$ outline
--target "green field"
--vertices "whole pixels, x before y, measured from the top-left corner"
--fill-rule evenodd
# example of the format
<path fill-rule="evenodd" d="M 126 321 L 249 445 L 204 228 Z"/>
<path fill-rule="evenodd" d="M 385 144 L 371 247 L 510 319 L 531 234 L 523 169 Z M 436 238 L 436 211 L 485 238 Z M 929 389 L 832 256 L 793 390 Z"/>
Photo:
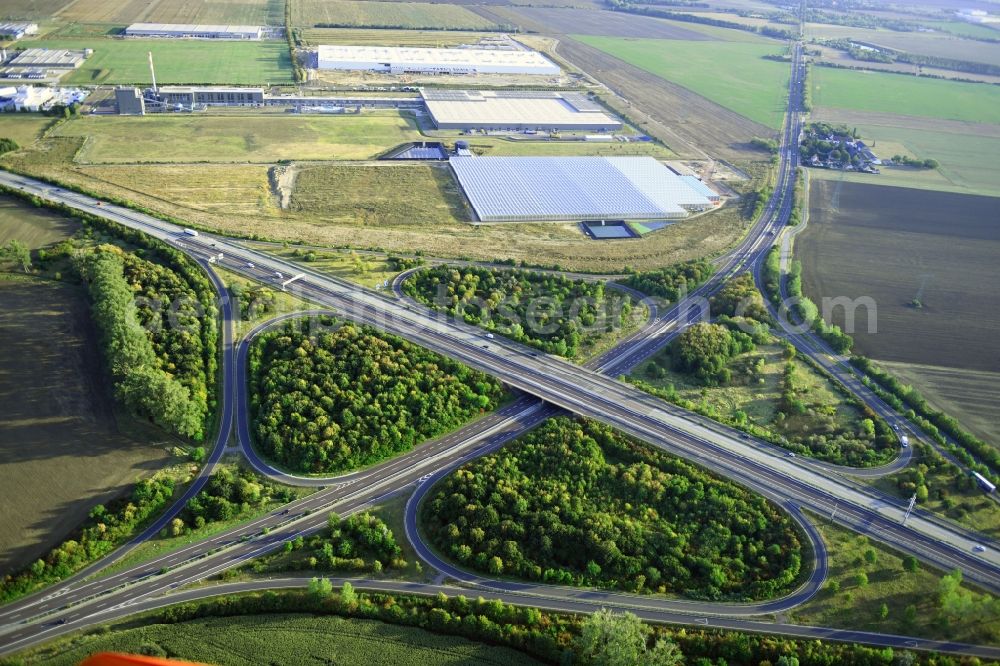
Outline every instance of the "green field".
<path fill-rule="evenodd" d="M 887 113 L 981 123 L 1000 123 L 1000 86 L 939 80 L 898 74 L 855 71 L 825 67 L 814 67 L 813 72 L 813 103 L 817 107 Z"/>
<path fill-rule="evenodd" d="M 139 117 L 106 117 L 86 116 L 60 125 L 54 136 L 88 138 L 75 160 L 86 163 L 173 162 L 272 162 L 282 159 L 303 160 L 371 159 L 389 148 L 417 137 L 416 128 L 412 120 L 395 113 L 334 116 L 290 114 L 230 116 L 226 115 L 170 115 Z"/>
<path fill-rule="evenodd" d="M 83 40 L 65 39 L 48 39 L 19 42 L 19 46 L 29 47 L 78 49 L 93 48 L 95 52 L 82 66 L 65 77 L 62 82 L 68 84 L 151 84 L 147 52 L 153 52 L 157 84 L 221 84 L 244 85 L 287 84 L 292 83 L 292 68 L 287 44 L 283 41 L 236 41 L 141 39 L 104 39 Z"/>
<path fill-rule="evenodd" d="M 53 121 L 52 117 L 37 114 L 3 113 L 0 116 L 0 137 L 10 138 L 15 140 L 22 147 L 27 146 L 34 142 L 39 136 Z"/>
<path fill-rule="evenodd" d="M 957 20 L 955 21 L 926 21 L 922 23 L 927 26 L 934 29 L 944 31 L 956 35 L 975 39 L 978 38 L 995 40 L 1000 38 L 1000 30 L 984 25 L 979 25 Z"/>
<path fill-rule="evenodd" d="M 459 5 L 434 4 L 419 2 L 383 2 L 364 0 L 296 0 L 292 5 L 292 24 L 298 26 L 315 26 L 321 24 L 332 26 L 459 30 L 497 30 L 498 25 Z"/>
<path fill-rule="evenodd" d="M 299 614 L 260 615 L 201 619 L 175 624 L 157 624 L 86 636 L 58 645 L 58 651 L 35 652 L 24 663 L 44 663 L 50 666 L 75 665 L 91 654 L 102 651 L 110 651 L 135 653 L 143 649 L 175 658 L 228 666 L 248 666 L 256 664 L 353 664 L 396 666 L 454 665 L 517 666 L 538 663 L 521 652 L 474 642 L 458 637 L 437 635 L 420 629 L 386 624 L 378 621 L 314 616 Z"/>
<path fill-rule="evenodd" d="M 726 108 L 773 129 L 780 128 L 785 108 L 789 65 L 763 58 L 762 56 L 780 54 L 785 47 L 780 43 L 767 41 L 735 42 L 640 39 L 578 35 L 574 38 L 662 78 L 682 86 Z"/>

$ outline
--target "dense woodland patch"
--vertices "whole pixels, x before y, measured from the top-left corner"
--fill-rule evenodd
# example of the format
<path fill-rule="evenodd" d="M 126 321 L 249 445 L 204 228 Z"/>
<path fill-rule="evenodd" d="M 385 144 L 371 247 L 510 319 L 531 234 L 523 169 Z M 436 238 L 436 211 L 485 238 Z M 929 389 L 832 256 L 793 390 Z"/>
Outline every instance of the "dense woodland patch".
<path fill-rule="evenodd" d="M 569 279 L 561 275 L 515 270 L 496 270 L 473 266 L 460 267 L 436 266 L 419 271 L 403 284 L 403 290 L 410 297 L 434 308 L 514 340 L 563 357 L 572 358 L 577 356 L 583 344 L 625 325 L 632 311 L 632 305 L 628 297 L 610 294 L 603 283 Z"/>
<path fill-rule="evenodd" d="M 465 566 L 493 575 L 506 575 L 547 582 L 677 594 L 698 598 L 770 598 L 790 589 L 801 574 L 801 543 L 791 518 L 764 498 L 674 456 L 659 451 L 595 422 L 556 417 L 497 453 L 466 464 L 442 482 L 423 504 L 421 519 L 433 545 Z"/>
<path fill-rule="evenodd" d="M 269 458 L 300 472 L 335 472 L 372 464 L 409 449 L 427 439 L 464 424 L 467 420 L 496 407 L 504 395 L 500 383 L 487 375 L 399 338 L 370 328 L 347 323 L 335 328 L 333 319 L 316 320 L 328 328 L 313 335 L 294 321 L 259 337 L 250 349 L 250 388 L 253 429 L 257 444 Z"/>

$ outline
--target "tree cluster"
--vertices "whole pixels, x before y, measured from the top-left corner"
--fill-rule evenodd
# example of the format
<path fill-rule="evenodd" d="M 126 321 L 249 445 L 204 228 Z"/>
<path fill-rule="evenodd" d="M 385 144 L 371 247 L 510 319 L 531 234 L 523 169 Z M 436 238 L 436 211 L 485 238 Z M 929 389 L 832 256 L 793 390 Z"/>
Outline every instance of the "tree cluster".
<path fill-rule="evenodd" d="M 328 329 L 313 335 L 295 322 L 257 338 L 250 350 L 250 383 L 253 430 L 257 444 L 268 457 L 295 470 L 307 472 L 335 472 L 375 463 L 460 425 L 476 415 L 493 409 L 504 395 L 501 385 L 489 376 L 392 335 L 347 323 L 335 328 L 333 319 L 323 318 L 318 323 Z"/>
<path fill-rule="evenodd" d="M 26 569 L 18 573 L 5 576 L 0 585 L 0 601 L 9 601 L 31 592 L 41 585 L 64 579 L 88 564 L 104 556 L 131 537 L 135 529 L 156 514 L 172 499 L 174 488 L 173 480 L 161 474 L 138 481 L 129 496 L 119 499 L 108 505 L 96 505 L 90 512 L 89 517 L 82 527 L 68 539 Z"/>
<path fill-rule="evenodd" d="M 499 452 L 469 463 L 442 481 L 422 506 L 421 520 L 431 541 L 441 551 L 466 566 L 491 575 L 509 575 L 535 581 L 676 594 L 699 598 L 769 598 L 791 588 L 800 574 L 800 539 L 790 518 L 765 499 L 671 455 L 648 447 L 599 423 L 558 416 Z"/>
<path fill-rule="evenodd" d="M 453 267 L 437 266 L 419 271 L 403 284 L 403 291 L 412 298 L 472 324 L 550 353 L 569 358 L 576 357 L 582 343 L 623 325 L 631 314 L 631 303 L 627 297 L 615 297 L 607 292 L 604 283 L 570 279 L 560 275 L 516 270 L 497 270 L 474 266 Z"/>
<path fill-rule="evenodd" d="M 306 538 L 301 536 L 285 544 L 283 551 L 263 558 L 253 564 L 254 571 L 262 572 L 313 570 L 381 573 L 385 568 L 402 569 L 408 565 L 391 530 L 379 517 L 364 511 L 342 520 L 334 513 L 329 514 L 328 527 L 325 531 Z"/>
<path fill-rule="evenodd" d="M 273 501 L 290 502 L 296 495 L 287 487 L 279 486 L 259 477 L 247 468 L 219 467 L 212 475 L 201 491 L 188 502 L 179 516 L 181 523 L 174 526 L 174 533 L 185 533 L 193 529 L 199 529 L 210 523 L 220 521 L 228 521 L 262 507 Z"/>
<path fill-rule="evenodd" d="M 730 359 L 740 354 L 751 351 L 755 348 L 752 338 L 747 334 L 720 324 L 701 322 L 688 327 L 670 345 L 672 367 L 678 371 L 691 374 L 703 384 L 713 386 L 727 383 L 731 377 L 731 373 L 727 366 Z"/>
<path fill-rule="evenodd" d="M 78 257 L 78 270 L 88 283 L 94 320 L 101 333 L 102 346 L 114 380 L 116 396 L 131 410 L 152 420 L 169 431 L 198 440 L 203 439 L 207 394 L 197 313 L 186 309 L 179 303 L 177 309 L 156 299 L 160 295 L 168 296 L 186 292 L 183 281 L 166 268 L 124 253 L 115 246 L 101 246 L 97 251 Z M 143 295 L 142 306 L 137 306 L 136 293 Z M 177 318 L 172 322 L 165 322 L 168 316 Z"/>
<path fill-rule="evenodd" d="M 25 243 L 17 239 L 11 239 L 6 245 L 0 248 L 0 262 L 9 262 L 19 267 L 23 272 L 27 273 L 32 266 L 30 249 Z"/>
<path fill-rule="evenodd" d="M 741 317 L 763 323 L 771 322 L 771 318 L 769 314 L 760 292 L 756 287 L 751 273 L 747 272 L 729 280 L 710 298 L 711 310 L 712 315 L 716 317 L 721 316 L 733 318 Z"/>
<path fill-rule="evenodd" d="M 715 271 L 714 265 L 706 259 L 696 259 L 652 271 L 633 274 L 620 281 L 625 285 L 648 295 L 658 297 L 670 302 L 674 302 L 683 295 L 690 292 L 709 278 Z"/>
<path fill-rule="evenodd" d="M 10 138 L 0 137 L 0 154 L 2 154 L 16 150 L 20 148 L 16 141 Z"/>
<path fill-rule="evenodd" d="M 242 321 L 252 321 L 265 315 L 275 312 L 277 307 L 277 296 L 273 290 L 261 285 L 245 286 L 235 282 L 229 289 L 231 294 L 237 303 L 239 316 Z"/>

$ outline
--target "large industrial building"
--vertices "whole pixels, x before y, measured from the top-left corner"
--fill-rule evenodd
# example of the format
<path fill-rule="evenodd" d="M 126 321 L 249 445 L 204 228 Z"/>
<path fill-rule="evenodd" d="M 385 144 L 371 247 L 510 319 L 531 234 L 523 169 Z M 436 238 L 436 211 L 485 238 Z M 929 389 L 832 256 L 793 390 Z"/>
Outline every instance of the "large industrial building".
<path fill-rule="evenodd" d="M 5 39 L 16 40 L 28 35 L 33 35 L 38 33 L 38 26 L 36 23 L 22 22 L 0 22 L 0 39 Z"/>
<path fill-rule="evenodd" d="M 25 67 L 55 69 L 78 69 L 92 53 L 92 49 L 79 50 L 28 48 L 16 53 L 5 65 L 11 67 Z"/>
<path fill-rule="evenodd" d="M 162 37 L 185 38 L 222 39 L 247 40 L 258 40 L 262 38 L 264 30 L 263 26 L 237 25 L 209 25 L 187 24 L 139 23 L 135 23 L 125 28 L 125 35 L 133 37 Z"/>
<path fill-rule="evenodd" d="M 684 218 L 690 210 L 710 206 L 708 198 L 698 193 L 679 176 L 651 157 L 475 157 L 455 156 L 450 159 L 450 164 L 479 221 L 484 222 L 622 220 L 664 220 Z"/>
<path fill-rule="evenodd" d="M 421 94 L 431 118 L 438 129 L 450 129 L 504 131 L 538 130 L 543 131 L 614 131 L 622 128 L 621 121 L 607 113 L 604 108 L 587 98 L 584 94 L 572 92 L 542 91 L 439 90 L 422 89 Z"/>
<path fill-rule="evenodd" d="M 426 48 L 404 47 L 326 45 L 318 47 L 318 68 L 322 70 L 345 70 L 374 71 L 395 74 L 506 74 L 559 75 L 559 67 L 539 53 L 529 50 L 501 50 L 462 48 Z"/>
<path fill-rule="evenodd" d="M 264 93 L 262 88 L 232 87 L 206 86 L 202 87 L 184 86 L 161 86 L 154 92 L 150 91 L 153 97 L 167 106 L 177 106 L 188 107 L 204 105 L 209 106 L 259 106 L 264 104 Z"/>

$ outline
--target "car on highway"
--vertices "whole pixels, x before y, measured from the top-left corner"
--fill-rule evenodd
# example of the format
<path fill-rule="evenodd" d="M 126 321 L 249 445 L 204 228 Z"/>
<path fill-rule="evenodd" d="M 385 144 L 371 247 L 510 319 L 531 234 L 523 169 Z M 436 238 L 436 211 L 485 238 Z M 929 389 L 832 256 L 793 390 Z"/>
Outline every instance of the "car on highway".
<path fill-rule="evenodd" d="M 283 279 L 283 275 L 280 271 L 276 271 L 275 274 L 276 278 L 281 279 Z"/>
<path fill-rule="evenodd" d="M 246 267 L 251 269 L 255 268 L 255 265 L 251 262 L 247 262 L 246 265 Z"/>
<path fill-rule="evenodd" d="M 795 457 L 795 453 L 790 451 L 786 453 L 787 457 L 793 458 Z"/>
<path fill-rule="evenodd" d="M 981 544 L 976 544 L 973 548 L 973 552 L 980 553 L 982 553 L 986 551 L 986 547 Z"/>
<path fill-rule="evenodd" d="M 495 338 L 494 334 L 490 333 L 486 333 L 485 336 L 488 339 L 493 339 Z"/>

